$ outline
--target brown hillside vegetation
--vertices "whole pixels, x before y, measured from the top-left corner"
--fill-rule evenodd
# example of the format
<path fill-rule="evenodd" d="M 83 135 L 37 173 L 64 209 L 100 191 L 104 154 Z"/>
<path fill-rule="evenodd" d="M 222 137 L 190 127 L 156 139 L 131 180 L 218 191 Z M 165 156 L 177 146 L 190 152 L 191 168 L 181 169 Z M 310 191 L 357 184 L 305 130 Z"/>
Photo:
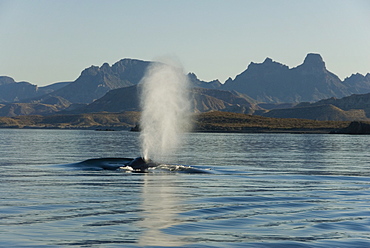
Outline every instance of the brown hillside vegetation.
<path fill-rule="evenodd" d="M 6 116 L 10 117 L 22 115 L 29 115 L 38 114 L 42 115 L 54 113 L 58 111 L 58 107 L 54 106 L 55 105 L 36 103 L 11 103 L 13 104 L 4 105 L 2 108 L 0 105 L 0 116 Z"/>
<path fill-rule="evenodd" d="M 202 113 L 197 116 L 196 131 L 230 132 L 310 132 L 327 133 L 331 130 L 348 126 L 350 122 L 342 121 L 320 121 L 301 119 L 283 119 L 273 118 L 226 112 L 215 112 Z"/>
<path fill-rule="evenodd" d="M 324 105 L 317 105 L 299 106 L 295 107 L 286 109 L 274 109 L 267 112 L 261 115 L 266 117 L 279 118 L 293 118 L 306 119 L 326 121 L 326 120 L 339 121 L 367 120 L 366 114 L 365 110 L 361 109 L 355 109 L 343 110 L 336 106 L 329 104 Z"/>
<path fill-rule="evenodd" d="M 5 117 L 0 117 L 0 127 L 5 128 L 66 128 L 78 128 L 83 129 L 104 128 L 108 127 L 111 128 L 124 129 L 128 129 L 135 125 L 139 121 L 140 113 L 138 112 L 126 112 L 122 113 L 98 113 L 86 114 L 64 115 L 40 116 L 29 116 Z"/>
<path fill-rule="evenodd" d="M 348 126 L 350 122 L 338 121 L 320 121 L 300 119 L 281 119 L 227 112 L 214 111 L 195 115 L 194 131 L 207 132 L 307 132 L 328 133 L 334 129 L 343 128 Z M 28 116 L 6 117 L 0 117 L 0 127 L 5 128 L 64 128 L 95 129 L 100 128 L 129 129 L 134 126 L 139 122 L 140 112 L 133 112 L 111 113 L 101 112 L 101 113 L 41 116 Z"/>

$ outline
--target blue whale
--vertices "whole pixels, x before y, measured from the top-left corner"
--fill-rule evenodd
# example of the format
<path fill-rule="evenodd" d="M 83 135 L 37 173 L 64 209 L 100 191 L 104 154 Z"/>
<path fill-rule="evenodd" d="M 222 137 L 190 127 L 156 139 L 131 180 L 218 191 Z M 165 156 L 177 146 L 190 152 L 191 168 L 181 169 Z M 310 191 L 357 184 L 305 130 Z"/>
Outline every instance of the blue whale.
<path fill-rule="evenodd" d="M 160 164 L 154 163 L 154 162 L 150 160 L 146 161 L 141 157 L 137 157 L 129 163 L 126 165 L 129 166 L 135 171 L 140 172 L 147 172 L 149 168 L 158 166 Z"/>
<path fill-rule="evenodd" d="M 130 166 L 133 170 L 133 172 L 146 173 L 146 171 L 147 173 L 149 168 L 158 166 L 159 164 L 155 163 L 150 160 L 146 162 L 142 157 L 138 157 L 134 159 L 132 158 L 97 158 L 89 159 L 72 165 L 76 166 L 81 167 L 85 169 L 96 170 L 116 170 L 122 167 Z"/>
<path fill-rule="evenodd" d="M 68 164 L 63 165 L 66 166 L 73 167 L 85 170 L 114 170 L 125 169 L 126 166 L 129 171 L 136 173 L 148 173 L 150 168 L 158 167 L 159 168 L 166 171 L 174 171 L 180 173 L 188 173 L 192 174 L 197 173 L 212 173 L 209 169 L 205 170 L 203 169 L 190 166 L 174 164 L 164 164 L 156 163 L 150 160 L 146 160 L 142 157 L 132 158 L 118 158 L 113 157 L 109 158 L 96 158 L 88 159 L 84 161 L 76 163 Z"/>

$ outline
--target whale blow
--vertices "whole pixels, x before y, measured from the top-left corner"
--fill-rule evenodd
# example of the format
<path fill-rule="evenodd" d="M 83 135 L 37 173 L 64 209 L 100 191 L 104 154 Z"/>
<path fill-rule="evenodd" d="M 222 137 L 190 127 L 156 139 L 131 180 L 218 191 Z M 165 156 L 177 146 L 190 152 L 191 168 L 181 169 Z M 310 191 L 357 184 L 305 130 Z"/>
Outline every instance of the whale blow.
<path fill-rule="evenodd" d="M 182 68 L 178 66 L 174 66 L 157 62 L 149 67 L 144 77 L 140 83 L 141 91 L 141 106 L 142 110 L 140 122 L 141 131 L 140 135 L 142 156 L 146 162 L 150 159 L 163 162 L 174 154 L 182 139 L 181 133 L 189 130 L 191 126 L 191 106 L 189 98 L 189 81 Z"/>

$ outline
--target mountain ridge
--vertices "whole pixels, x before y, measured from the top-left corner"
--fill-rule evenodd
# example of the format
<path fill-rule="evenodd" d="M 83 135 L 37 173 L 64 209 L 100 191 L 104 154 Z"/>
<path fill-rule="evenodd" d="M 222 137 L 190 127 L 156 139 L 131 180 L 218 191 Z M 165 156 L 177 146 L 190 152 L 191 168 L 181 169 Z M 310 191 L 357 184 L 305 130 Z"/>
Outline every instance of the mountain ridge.
<path fill-rule="evenodd" d="M 347 97 L 354 93 L 361 94 L 370 92 L 370 73 L 364 75 L 357 73 L 353 74 L 342 81 L 333 73 L 327 70 L 325 63 L 320 54 L 308 53 L 301 65 L 291 68 L 268 57 L 261 63 L 251 62 L 246 69 L 233 79 L 229 78 L 223 85 L 218 79 L 208 82 L 200 80 L 194 72 L 189 72 L 187 76 L 192 86 L 192 103 L 196 112 L 202 112 L 218 110 L 251 114 L 272 115 L 277 115 L 278 111 L 272 110 L 276 108 L 297 107 L 303 108 L 311 104 L 319 103 L 311 106 L 309 113 L 313 114 L 314 105 L 320 116 L 315 118 L 327 118 L 322 115 L 323 108 L 316 105 L 330 104 L 336 108 L 326 107 L 331 118 L 336 115 L 346 119 L 351 118 L 364 118 L 363 114 L 331 103 L 320 102 L 326 99 Z M 0 77 L 0 115 L 11 116 L 33 114 L 51 115 L 58 112 L 62 113 L 90 111 L 96 107 L 95 111 L 124 111 L 133 110 L 138 111 L 138 95 L 128 89 L 138 84 L 144 75 L 148 66 L 155 62 L 125 58 L 113 64 L 104 63 L 100 66 L 91 66 L 83 70 L 78 78 L 72 82 L 57 83 L 42 87 L 38 87 L 27 82 L 15 82 L 12 78 L 4 76 Z M 122 98 L 119 102 L 113 99 L 107 100 L 106 95 L 113 97 L 113 93 L 108 93 L 119 89 L 125 89 L 114 93 L 116 98 Z M 113 108 L 109 102 L 117 102 L 117 107 Z M 265 106 L 269 110 L 264 110 L 260 106 Z M 367 117 L 369 110 L 364 110 Z M 10 91 L 11 87 L 16 88 Z"/>
<path fill-rule="evenodd" d="M 246 113 L 252 113 L 256 110 L 262 109 L 246 96 L 228 91 L 216 89 L 211 89 L 194 87 L 189 89 L 190 93 L 190 98 L 194 112 L 219 111 L 227 111 L 233 109 L 233 112 Z M 81 108 L 67 112 L 70 113 L 83 113 L 106 112 L 140 111 L 140 90 L 138 85 L 135 85 L 127 87 L 121 88 L 109 91 L 101 98 Z"/>
<path fill-rule="evenodd" d="M 233 79 L 231 77 L 223 83 L 216 79 L 209 82 L 202 81 L 192 71 L 187 74 L 190 81 L 194 87 L 198 87 L 228 90 L 234 90 L 247 95 L 259 102 L 272 103 L 283 103 L 312 102 L 332 97 L 338 98 L 354 94 L 362 94 L 370 92 L 370 72 L 364 76 L 358 73 L 353 74 L 342 81 L 333 73 L 327 70 L 325 63 L 320 54 L 310 53 L 306 55 L 302 64 L 291 68 L 268 57 L 261 63 L 251 62 L 245 70 L 239 74 Z M 29 96 L 24 96 L 12 95 L 8 92 L 9 98 L 1 100 L 1 93 L 8 90 L 0 90 L 0 102 L 17 102 L 32 98 L 32 102 L 41 102 L 46 98 L 50 96 L 58 96 L 64 98 L 72 103 L 87 104 L 101 97 L 110 90 L 123 87 L 134 85 L 139 83 L 149 65 L 155 62 L 126 58 L 118 61 L 111 66 L 107 63 L 104 63 L 100 66 L 93 65 L 84 69 L 76 80 L 58 89 L 52 89 L 48 86 L 43 87 L 39 87 L 39 93 L 35 94 L 31 88 L 24 90 L 30 92 Z M 11 84 L 14 85 L 11 78 L 3 76 L 0 79 L 0 87 Z M 48 93 L 40 90 L 49 88 Z"/>
<path fill-rule="evenodd" d="M 245 71 L 236 76 L 234 80 L 228 79 L 221 88 L 229 90 L 235 90 L 248 95 L 260 102 L 271 103 L 284 103 L 311 102 L 332 97 L 344 97 L 352 93 L 346 85 L 333 73 L 327 70 L 324 62 L 320 54 L 308 53 L 302 64 L 292 68 L 275 61 L 267 57 L 263 63 L 255 63 L 251 62 Z"/>
<path fill-rule="evenodd" d="M 12 78 L 7 76 L 0 76 L 0 103 L 9 103 L 22 102 L 26 101 L 30 98 L 41 96 L 49 93 L 59 89 L 65 86 L 71 82 L 62 82 L 54 83 L 50 85 L 41 87 L 38 86 L 25 81 L 17 82 Z"/>

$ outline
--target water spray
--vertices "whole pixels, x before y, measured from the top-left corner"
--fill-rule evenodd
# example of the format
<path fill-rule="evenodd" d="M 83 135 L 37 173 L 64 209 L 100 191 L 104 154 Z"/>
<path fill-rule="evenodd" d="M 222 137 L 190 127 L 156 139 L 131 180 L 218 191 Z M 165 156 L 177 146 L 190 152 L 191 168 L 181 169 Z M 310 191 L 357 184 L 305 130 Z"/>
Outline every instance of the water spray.
<path fill-rule="evenodd" d="M 189 97 L 189 84 L 187 76 L 183 72 L 182 68 L 162 63 L 156 62 L 150 66 L 140 83 L 141 95 L 141 104 L 142 112 L 140 122 L 141 132 L 140 137 L 143 161 L 162 161 L 168 158 L 168 155 L 174 153 L 176 149 L 181 144 L 181 134 L 190 129 L 191 125 L 191 109 Z"/>

